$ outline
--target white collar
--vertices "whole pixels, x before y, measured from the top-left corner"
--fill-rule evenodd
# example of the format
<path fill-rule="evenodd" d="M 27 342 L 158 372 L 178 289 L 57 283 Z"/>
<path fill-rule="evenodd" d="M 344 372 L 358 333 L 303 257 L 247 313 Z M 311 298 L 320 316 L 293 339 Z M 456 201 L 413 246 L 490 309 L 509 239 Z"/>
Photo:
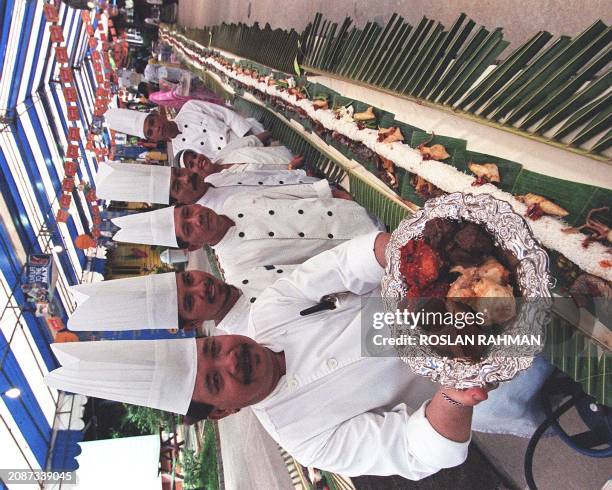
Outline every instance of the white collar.
<path fill-rule="evenodd" d="M 217 329 L 221 329 L 229 333 L 235 334 L 239 332 L 247 332 L 248 328 L 249 315 L 251 304 L 242 292 L 238 299 L 234 305 L 221 321 L 216 326 Z"/>

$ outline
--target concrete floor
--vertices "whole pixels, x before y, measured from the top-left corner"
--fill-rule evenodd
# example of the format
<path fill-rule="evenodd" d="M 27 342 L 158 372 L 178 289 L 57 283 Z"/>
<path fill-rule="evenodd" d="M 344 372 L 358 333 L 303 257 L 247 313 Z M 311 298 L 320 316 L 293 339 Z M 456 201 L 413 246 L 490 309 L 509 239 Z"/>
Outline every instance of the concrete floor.
<path fill-rule="evenodd" d="M 293 28 L 301 32 L 317 12 L 322 12 L 327 18 L 340 23 L 346 16 L 350 16 L 357 25 L 364 25 L 366 21 L 375 20 L 382 24 L 387 21 L 393 12 L 397 12 L 413 25 L 417 24 L 423 16 L 437 20 L 449 27 L 462 11 L 478 24 L 490 28 L 503 27 L 504 38 L 512 43 L 504 52 L 505 56 L 540 30 L 546 30 L 558 35 L 564 34 L 574 36 L 600 18 L 608 25 L 612 22 L 612 3 L 608 0 L 431 0 L 370 0 L 366 1 L 344 0 L 287 0 L 283 2 L 276 0 L 179 0 L 179 23 L 189 27 L 199 27 L 227 22 L 259 23 L 263 26 L 269 22 L 273 28 Z"/>

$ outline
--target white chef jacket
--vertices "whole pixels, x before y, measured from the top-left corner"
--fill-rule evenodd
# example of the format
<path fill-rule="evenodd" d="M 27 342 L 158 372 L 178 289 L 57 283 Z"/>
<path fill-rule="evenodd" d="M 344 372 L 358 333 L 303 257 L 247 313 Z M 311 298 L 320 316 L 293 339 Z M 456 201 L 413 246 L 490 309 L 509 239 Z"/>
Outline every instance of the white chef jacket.
<path fill-rule="evenodd" d="M 459 443 L 446 439 L 433 428 L 425 416 L 426 399 L 437 389 L 431 381 L 416 375 L 397 357 L 374 358 L 361 356 L 361 313 L 363 296 L 380 294 L 379 286 L 383 271 L 373 255 L 376 232 L 352 240 L 310 259 L 262 293 L 251 309 L 249 324 L 249 336 L 276 352 L 285 351 L 286 374 L 268 397 L 251 408 L 269 434 L 304 466 L 311 466 L 349 476 L 369 474 L 382 475 L 396 474 L 414 480 L 423 478 L 445 468 L 461 464 L 467 456 L 469 442 Z M 337 308 L 302 317 L 300 311 L 317 303 L 323 295 L 349 291 L 340 297 Z M 411 416 L 409 406 L 420 406 Z"/>
<path fill-rule="evenodd" d="M 232 219 L 235 224 L 213 248 L 218 257 L 226 278 L 230 281 L 242 270 L 271 263 L 298 264 L 353 237 L 380 229 L 374 219 L 370 217 L 365 209 L 353 201 L 332 198 L 329 184 L 323 180 L 309 185 L 291 185 L 266 188 L 265 196 L 254 193 L 236 194 L 225 200 L 222 213 Z"/>
<path fill-rule="evenodd" d="M 184 104 L 174 120 L 180 132 L 172 141 L 173 152 L 177 153 L 181 150 L 190 149 L 214 159 L 219 151 L 233 140 L 239 139 L 254 128 L 259 130 L 260 126 L 254 121 L 250 121 L 232 110 L 217 104 L 196 100 L 191 100 Z"/>
<path fill-rule="evenodd" d="M 231 146 L 227 146 L 216 156 L 215 163 L 222 164 L 236 164 L 236 166 L 241 166 L 247 164 L 260 164 L 269 165 L 275 167 L 281 166 L 286 168 L 294 156 L 286 146 L 271 146 L 265 147 L 256 136 L 251 135 L 239 140 Z"/>
<path fill-rule="evenodd" d="M 271 189 L 279 187 L 285 188 L 283 193 L 293 198 L 306 197 L 315 197 L 328 194 L 329 185 L 327 181 L 322 182 L 317 189 L 312 189 L 313 183 L 288 183 L 273 176 L 266 178 L 259 176 L 254 183 L 248 184 L 248 179 L 241 179 L 236 181 L 235 185 L 231 185 L 229 179 L 225 179 L 228 185 L 220 187 L 209 188 L 206 192 L 197 202 L 197 204 L 213 209 L 215 212 L 223 214 L 225 210 L 225 203 L 230 197 L 240 194 L 256 194 L 259 196 L 265 196 L 272 192 L 273 197 L 277 195 L 276 191 L 271 191 Z M 316 183 L 321 179 L 315 179 Z"/>
<path fill-rule="evenodd" d="M 292 184 L 313 183 L 322 179 L 307 176 L 303 170 L 290 170 L 278 168 L 277 166 L 268 166 L 260 164 L 247 164 L 245 165 L 236 165 L 237 169 L 231 168 L 210 175 L 205 178 L 205 182 L 212 184 L 216 187 L 237 186 L 274 186 Z"/>

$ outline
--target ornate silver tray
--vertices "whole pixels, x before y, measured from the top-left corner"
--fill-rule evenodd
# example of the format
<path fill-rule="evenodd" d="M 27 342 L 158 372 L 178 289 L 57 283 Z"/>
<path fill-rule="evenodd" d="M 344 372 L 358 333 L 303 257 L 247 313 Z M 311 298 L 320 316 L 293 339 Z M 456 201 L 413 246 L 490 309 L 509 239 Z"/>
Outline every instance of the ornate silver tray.
<path fill-rule="evenodd" d="M 406 294 L 406 286 L 400 270 L 400 248 L 410 240 L 420 237 L 426 222 L 434 218 L 470 221 L 482 225 L 493 237 L 497 246 L 512 253 L 517 259 L 516 279 L 523 298 L 522 305 L 516 316 L 504 330 L 504 334 L 537 334 L 543 337 L 544 329 L 549 320 L 549 310 L 551 303 L 549 264 L 548 256 L 535 239 L 524 219 L 513 211 L 510 205 L 487 194 L 479 195 L 455 193 L 427 201 L 422 209 L 409 218 L 404 219 L 393 233 L 386 251 L 387 267 L 381 284 L 384 305 L 387 311 L 395 312 Z M 480 362 L 472 363 L 465 360 L 442 357 L 429 346 L 396 347 L 400 357 L 415 372 L 445 386 L 462 389 L 510 380 L 521 371 L 530 367 L 541 346 L 532 346 L 518 356 L 508 356 L 504 346 L 490 346 L 485 358 Z M 390 325 L 392 335 L 398 336 L 406 332 L 406 326 Z"/>

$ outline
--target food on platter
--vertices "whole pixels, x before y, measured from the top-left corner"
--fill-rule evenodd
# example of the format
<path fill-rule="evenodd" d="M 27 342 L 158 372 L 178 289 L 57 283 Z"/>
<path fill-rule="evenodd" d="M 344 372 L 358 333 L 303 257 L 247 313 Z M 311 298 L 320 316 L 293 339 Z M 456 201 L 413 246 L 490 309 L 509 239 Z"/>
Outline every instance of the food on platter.
<path fill-rule="evenodd" d="M 380 128 L 378 131 L 378 141 L 381 142 L 390 144 L 390 143 L 403 141 L 404 137 L 399 127 L 391 127 L 389 128 Z"/>
<path fill-rule="evenodd" d="M 516 196 L 517 200 L 529 206 L 526 212 L 526 216 L 534 220 L 538 219 L 544 214 L 561 217 L 568 216 L 569 212 L 548 199 L 542 196 L 533 193 L 529 193 L 521 196 Z"/>
<path fill-rule="evenodd" d="M 393 188 L 397 188 L 399 184 L 399 181 L 396 175 L 395 170 L 395 165 L 393 161 L 378 155 L 380 161 L 382 166 L 384 180 L 388 183 L 389 186 Z"/>
<path fill-rule="evenodd" d="M 424 160 L 434 160 L 439 161 L 444 160 L 450 157 L 450 154 L 446 150 L 444 146 L 440 144 L 435 144 L 430 147 L 425 146 L 425 144 L 420 144 L 417 148 L 421 154 Z"/>
<path fill-rule="evenodd" d="M 357 113 L 354 113 L 353 118 L 356 121 L 362 121 L 362 122 L 375 120 L 376 116 L 374 112 L 373 107 L 369 106 L 366 111 Z"/>
<path fill-rule="evenodd" d="M 498 167 L 496 164 L 490 163 L 478 164 L 471 161 L 468 165 L 469 170 L 474 173 L 477 177 L 475 185 L 480 185 L 486 183 L 500 183 L 501 181 Z"/>
<path fill-rule="evenodd" d="M 410 183 L 415 189 L 416 194 L 423 199 L 427 200 L 434 197 L 438 197 L 444 194 L 444 192 L 430 182 L 423 178 L 417 174 L 414 174 L 411 179 Z"/>
<path fill-rule="evenodd" d="M 315 110 L 324 109 L 328 109 L 328 103 L 327 99 L 317 99 L 313 100 L 313 106 Z"/>
<path fill-rule="evenodd" d="M 595 208 L 590 210 L 583 225 L 575 227 L 566 228 L 562 230 L 567 233 L 576 233 L 582 230 L 588 230 L 592 234 L 585 238 L 582 244 L 586 249 L 590 243 L 594 241 L 599 241 L 605 244 L 612 244 L 612 228 L 605 224 L 593 218 L 592 215 L 599 212 L 609 211 L 610 207 L 605 207 Z"/>
<path fill-rule="evenodd" d="M 423 326 L 430 336 L 446 335 L 454 338 L 482 328 L 495 326 L 503 328 L 503 324 L 516 316 L 515 294 L 518 289 L 513 278 L 513 267 L 516 263 L 508 254 L 496 247 L 490 234 L 480 225 L 468 221 L 434 218 L 426 222 L 421 236 L 410 240 L 401 247 L 399 269 L 406 286 L 406 298 L 409 309 L 422 308 L 426 311 L 451 312 L 469 312 L 480 315 L 478 325 L 472 324 L 468 330 L 445 324 Z M 481 360 L 485 348 L 467 349 L 455 345 L 451 352 L 445 347 L 437 353 L 476 362 Z"/>

